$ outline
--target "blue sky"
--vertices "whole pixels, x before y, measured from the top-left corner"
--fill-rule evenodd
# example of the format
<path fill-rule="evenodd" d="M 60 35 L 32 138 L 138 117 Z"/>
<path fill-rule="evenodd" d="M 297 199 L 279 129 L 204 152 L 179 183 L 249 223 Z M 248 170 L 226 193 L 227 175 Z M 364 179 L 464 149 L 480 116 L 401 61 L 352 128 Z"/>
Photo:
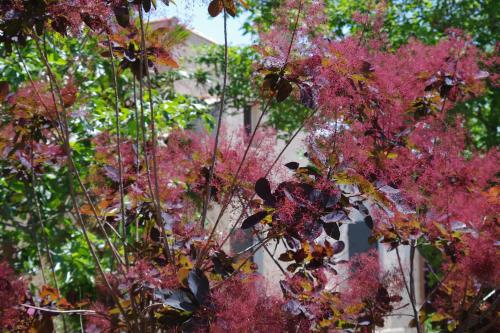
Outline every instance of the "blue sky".
<path fill-rule="evenodd" d="M 208 13 L 208 2 L 197 0 L 176 0 L 176 4 L 172 4 L 166 7 L 160 0 L 157 0 L 158 7 L 156 11 L 152 10 L 150 14 L 150 20 L 154 20 L 162 18 L 173 17 L 178 17 L 182 22 L 202 35 L 220 44 L 224 44 L 223 27 L 223 19 L 222 14 L 215 18 L 210 17 Z M 244 22 L 246 15 L 243 14 L 236 18 L 228 17 L 228 40 L 230 45 L 247 45 L 251 44 L 251 39 L 249 35 L 243 35 L 242 26 Z M 239 10 L 243 9 L 240 6 Z"/>

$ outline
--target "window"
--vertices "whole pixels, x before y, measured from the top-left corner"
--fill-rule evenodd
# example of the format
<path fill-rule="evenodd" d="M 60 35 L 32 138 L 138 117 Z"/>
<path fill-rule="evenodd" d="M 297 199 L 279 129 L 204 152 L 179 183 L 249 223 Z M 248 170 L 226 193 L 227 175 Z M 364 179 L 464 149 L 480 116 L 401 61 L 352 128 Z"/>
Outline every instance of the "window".
<path fill-rule="evenodd" d="M 370 244 L 368 240 L 372 233 L 370 228 L 362 221 L 358 221 L 357 223 L 347 225 L 347 232 L 348 244 L 349 258 L 356 254 L 366 252 L 372 249 L 376 248 L 376 244 Z"/>

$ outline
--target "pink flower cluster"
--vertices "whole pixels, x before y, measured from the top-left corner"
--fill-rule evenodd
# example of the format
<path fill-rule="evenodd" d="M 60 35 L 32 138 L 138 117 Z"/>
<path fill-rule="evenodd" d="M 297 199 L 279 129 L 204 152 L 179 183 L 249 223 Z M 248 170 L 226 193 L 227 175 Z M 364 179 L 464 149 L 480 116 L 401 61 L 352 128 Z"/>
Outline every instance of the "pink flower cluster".
<path fill-rule="evenodd" d="M 15 274 L 7 262 L 0 262 L 0 326 L 4 329 L 14 329 L 19 321 L 27 314 L 19 304 L 23 303 L 26 297 L 27 289 L 26 282 L 17 276 Z"/>
<path fill-rule="evenodd" d="M 265 284 L 262 277 L 256 276 L 235 276 L 213 291 L 212 296 L 215 311 L 213 320 L 210 324 L 210 331 L 217 332 L 243 332 L 247 333 L 254 332 L 283 332 L 286 324 L 286 320 L 281 311 L 282 301 L 272 296 L 266 295 Z"/>
<path fill-rule="evenodd" d="M 9 159 L 19 163 L 28 170 L 46 165 L 58 165 L 64 162 L 64 153 L 57 136 L 58 120 L 58 113 L 62 115 L 62 110 L 56 108 L 53 98 L 46 85 L 39 82 L 33 82 L 21 87 L 18 91 L 7 96 L 6 100 L 9 110 L 9 121 L 0 126 L 0 156 L 5 159 Z M 61 96 L 66 107 L 72 106 L 76 99 L 76 88 L 71 80 L 61 90 Z"/>

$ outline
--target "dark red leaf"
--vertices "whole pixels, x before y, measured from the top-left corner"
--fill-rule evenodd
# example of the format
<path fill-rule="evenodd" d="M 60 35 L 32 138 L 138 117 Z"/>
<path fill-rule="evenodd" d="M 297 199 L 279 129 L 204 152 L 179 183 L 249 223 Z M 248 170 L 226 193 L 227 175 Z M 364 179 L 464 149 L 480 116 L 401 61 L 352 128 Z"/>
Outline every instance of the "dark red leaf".
<path fill-rule="evenodd" d="M 278 259 L 278 260 L 288 262 L 293 260 L 293 252 L 289 250 L 289 251 L 286 252 L 281 254 Z"/>
<path fill-rule="evenodd" d="M 233 17 L 237 16 L 236 15 L 236 7 L 234 1 L 235 0 L 223 0 L 224 6 L 226 10 L 227 13 Z"/>
<path fill-rule="evenodd" d="M 282 78 L 278 83 L 276 99 L 279 103 L 285 100 L 291 93 L 293 89 L 292 85 L 291 84 L 288 80 Z"/>
<path fill-rule="evenodd" d="M 65 36 L 67 31 L 67 28 L 70 24 L 68 20 L 64 17 L 60 16 L 56 16 L 51 22 L 51 27 L 60 34 Z"/>
<path fill-rule="evenodd" d="M 248 217 L 244 220 L 242 224 L 241 229 L 248 229 L 254 226 L 258 223 L 268 215 L 268 212 L 266 211 L 260 211 Z"/>
<path fill-rule="evenodd" d="M 178 68 L 179 66 L 170 53 L 164 52 L 159 52 L 156 57 L 155 61 L 158 65 L 167 66 L 173 68 Z"/>
<path fill-rule="evenodd" d="M 191 291 L 195 297 L 199 304 L 203 304 L 207 298 L 209 294 L 209 282 L 207 278 L 204 274 L 200 269 L 194 269 L 189 272 L 188 279 L 188 286 Z"/>
<path fill-rule="evenodd" d="M 35 332 L 40 333 L 52 333 L 54 330 L 54 326 L 52 318 L 49 316 L 45 315 L 40 318 L 36 319 L 33 325 Z"/>
<path fill-rule="evenodd" d="M 363 61 L 362 64 L 362 68 L 361 68 L 363 73 L 370 73 L 374 71 L 373 65 L 370 63 L 366 61 Z"/>
<path fill-rule="evenodd" d="M 273 206 L 274 206 L 275 202 L 275 199 L 271 192 L 271 189 L 270 184 L 268 180 L 264 178 L 260 178 L 256 183 L 255 186 L 255 192 L 265 201 L 266 205 Z"/>
<path fill-rule="evenodd" d="M 340 236 L 340 232 L 339 227 L 337 223 L 326 223 L 322 225 L 324 226 L 323 227 L 328 236 L 329 236 L 335 239 L 335 240 L 339 240 Z"/>
<path fill-rule="evenodd" d="M 232 261 L 230 257 L 228 257 L 222 250 L 217 252 L 212 256 L 212 261 L 214 265 L 214 271 L 218 274 L 220 274 L 224 276 L 228 276 L 228 275 L 233 273 L 234 269 L 232 265 Z"/>
<path fill-rule="evenodd" d="M 105 58 L 111 57 L 111 53 L 108 51 L 104 51 L 99 54 L 103 57 L 107 57 Z"/>
<path fill-rule="evenodd" d="M 155 226 L 151 228 L 149 236 L 152 241 L 156 242 L 160 241 L 161 234 L 159 230 L 158 230 L 156 226 Z"/>
<path fill-rule="evenodd" d="M 290 162 L 285 164 L 286 167 L 292 170 L 294 170 L 298 169 L 299 165 L 299 163 L 297 162 Z"/>
<path fill-rule="evenodd" d="M 223 8 L 223 4 L 222 0 L 212 0 L 209 5 L 208 10 L 209 14 L 213 17 L 215 17 L 219 15 L 222 11 Z"/>
<path fill-rule="evenodd" d="M 5 99 L 9 92 L 9 84 L 5 81 L 0 81 L 0 101 Z"/>
<path fill-rule="evenodd" d="M 306 252 L 305 252 L 304 248 L 302 248 L 297 251 L 298 252 L 293 253 L 293 259 L 298 263 L 303 262 L 303 261 L 307 256 Z"/>
<path fill-rule="evenodd" d="M 102 29 L 103 23 L 99 17 L 100 16 L 90 14 L 88 13 L 81 13 L 80 16 L 83 21 L 91 30 L 95 31 L 100 30 L 101 27 Z"/>
<path fill-rule="evenodd" d="M 119 25 L 125 28 L 127 28 L 130 24 L 130 19 L 129 10 L 128 6 L 124 5 L 122 5 L 114 8 L 113 9 L 116 19 Z"/>
<path fill-rule="evenodd" d="M 142 3 L 144 10 L 146 13 L 150 11 L 151 9 L 151 0 L 142 0 Z"/>
<path fill-rule="evenodd" d="M 287 265 L 287 270 L 292 273 L 296 271 L 295 270 L 299 267 L 300 267 L 300 264 L 296 263 L 294 263 L 290 264 L 288 267 Z"/>
<path fill-rule="evenodd" d="M 275 73 L 270 73 L 272 74 L 267 74 L 264 78 L 262 88 L 264 91 L 268 90 L 275 91 L 277 87 L 277 83 L 279 79 L 279 75 Z"/>
<path fill-rule="evenodd" d="M 373 220 L 371 216 L 369 215 L 364 218 L 364 220 L 365 224 L 369 227 L 367 228 L 373 229 L 374 225 L 373 224 Z"/>

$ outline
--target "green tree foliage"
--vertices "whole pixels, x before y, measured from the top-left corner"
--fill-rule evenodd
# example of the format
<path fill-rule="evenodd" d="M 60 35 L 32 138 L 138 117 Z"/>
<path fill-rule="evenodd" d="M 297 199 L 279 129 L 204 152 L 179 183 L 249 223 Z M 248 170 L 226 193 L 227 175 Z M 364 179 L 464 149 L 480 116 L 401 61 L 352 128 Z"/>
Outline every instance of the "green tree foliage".
<path fill-rule="evenodd" d="M 228 47 L 228 78 L 229 84 L 226 90 L 226 105 L 235 112 L 242 112 L 245 108 L 257 105 L 262 107 L 266 102 L 267 98 L 261 93 L 262 80 L 259 76 L 257 67 L 258 55 L 253 48 L 247 46 L 243 47 Z M 213 96 L 220 97 L 222 90 L 222 80 L 224 61 L 224 47 L 221 45 L 210 45 L 201 48 L 198 56 L 193 59 L 197 66 L 197 71 L 192 75 L 198 84 L 207 87 L 209 93 Z M 281 137 L 286 137 L 301 125 L 310 110 L 291 98 L 281 103 L 274 101 L 270 105 L 268 113 L 268 124 L 272 126 L 278 130 Z"/>
<path fill-rule="evenodd" d="M 44 226 L 42 231 L 36 211 L 29 160 L 24 167 L 13 166 L 9 160 L 1 159 L 0 164 L 0 243 L 3 258 L 23 265 L 17 269 L 30 274 L 39 274 L 39 254 L 43 257 L 45 269 L 43 273 L 49 282 L 51 278 L 46 253 L 46 241 L 50 239 L 50 253 L 56 269 L 61 292 L 68 295 L 68 299 L 95 294 L 94 279 L 96 275 L 94 264 L 79 229 L 75 228 L 74 221 L 70 213 L 71 206 L 66 167 L 56 165 L 42 169 L 43 173 L 35 169 L 36 179 L 34 189 L 38 198 Z M 83 180 L 88 176 L 95 154 L 92 139 L 96 133 L 106 129 L 114 134 L 114 92 L 109 58 L 105 58 L 98 54 L 106 51 L 90 33 L 77 38 L 61 37 L 58 33 L 45 36 L 48 59 L 58 80 L 63 81 L 69 74 L 78 88 L 77 104 L 73 108 L 77 114 L 70 122 L 72 137 L 71 142 L 75 163 Z M 189 96 L 177 95 L 173 89 L 173 82 L 180 78 L 179 71 L 172 70 L 152 76 L 153 97 L 157 112 L 156 124 L 160 130 L 168 132 L 171 128 L 186 128 L 199 124 L 210 127 L 213 123 L 207 104 Z M 30 80 L 24 67 L 22 58 L 33 80 L 42 79 L 44 75 L 44 65 L 32 42 L 9 55 L 0 48 L 0 82 L 8 82 L 10 93 L 14 93 L 22 86 L 29 85 Z M 132 74 L 124 70 L 118 77 L 122 136 L 136 137 L 138 124 L 135 117 Z M 104 249 L 105 245 L 102 237 L 95 228 L 88 232 L 98 249 Z M 0 123 L 7 121 L 10 113 L 6 102 L 0 108 Z M 113 264 L 109 252 L 103 264 L 105 268 L 111 268 Z"/>

